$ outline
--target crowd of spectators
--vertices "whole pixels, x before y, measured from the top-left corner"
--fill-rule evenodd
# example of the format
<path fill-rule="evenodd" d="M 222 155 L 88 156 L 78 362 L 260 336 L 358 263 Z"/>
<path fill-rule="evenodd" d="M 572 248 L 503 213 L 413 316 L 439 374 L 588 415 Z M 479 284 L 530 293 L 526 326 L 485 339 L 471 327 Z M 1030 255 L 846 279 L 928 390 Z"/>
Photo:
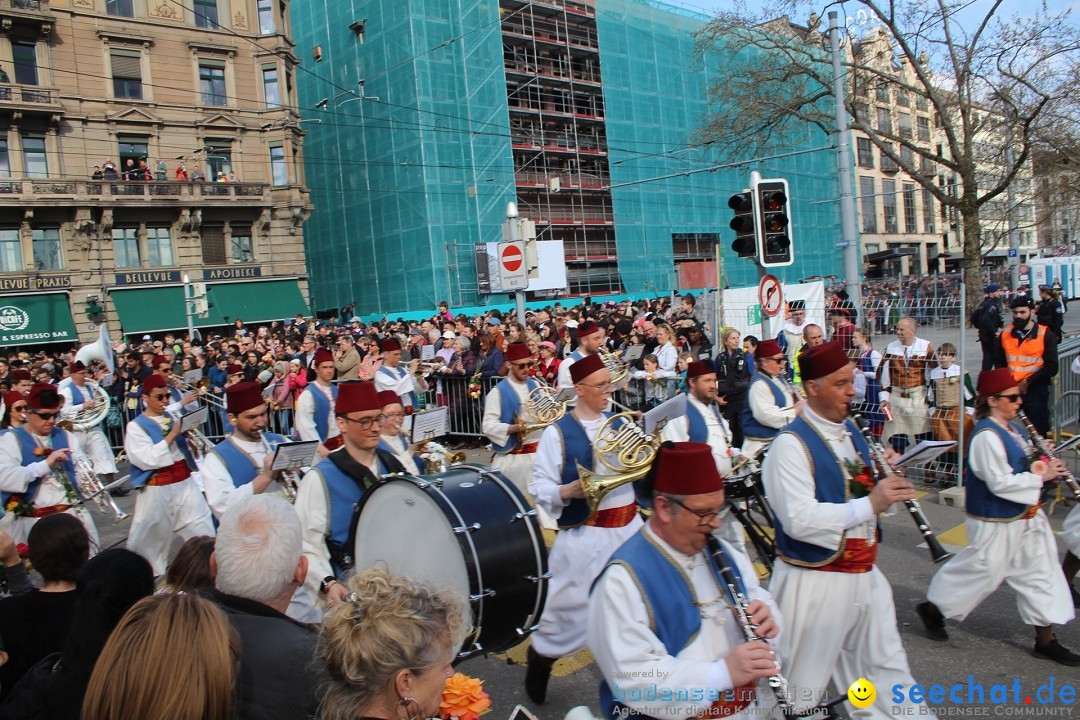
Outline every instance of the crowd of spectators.
<path fill-rule="evenodd" d="M 169 179 L 169 172 L 165 160 L 159 160 L 152 171 L 145 157 L 137 161 L 128 157 L 120 168 L 111 159 L 107 158 L 102 165 L 94 165 L 91 172 L 91 180 L 116 181 L 165 181 Z M 185 162 L 181 161 L 175 168 L 175 177 L 176 181 L 207 182 L 206 174 L 195 164 L 189 172 Z M 234 171 L 226 173 L 223 169 L 210 179 L 218 183 L 240 183 Z"/>

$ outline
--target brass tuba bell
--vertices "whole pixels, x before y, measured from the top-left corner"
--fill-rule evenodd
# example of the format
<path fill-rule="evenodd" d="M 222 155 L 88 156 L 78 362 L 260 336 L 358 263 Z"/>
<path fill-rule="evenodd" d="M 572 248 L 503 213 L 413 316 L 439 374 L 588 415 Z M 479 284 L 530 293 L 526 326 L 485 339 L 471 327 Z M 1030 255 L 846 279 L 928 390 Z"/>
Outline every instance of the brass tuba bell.
<path fill-rule="evenodd" d="M 643 428 L 634 422 L 635 413 L 625 412 L 610 416 L 599 428 L 593 448 L 594 457 L 616 474 L 603 476 L 578 465 L 578 473 L 585 499 L 591 511 L 595 511 L 608 493 L 625 484 L 636 481 L 646 476 L 656 456 L 662 442 L 659 425 L 652 433 L 646 433 Z M 614 461 L 608 459 L 608 455 L 614 456 Z"/>
<path fill-rule="evenodd" d="M 532 390 L 527 397 L 525 405 L 527 410 L 537 422 L 530 424 L 526 424 L 516 417 L 515 424 L 522 425 L 522 430 L 517 436 L 522 439 L 534 432 L 543 429 L 562 418 L 565 414 L 567 405 L 565 401 L 559 403 L 556 399 L 560 389 L 545 385 L 540 385 Z"/>

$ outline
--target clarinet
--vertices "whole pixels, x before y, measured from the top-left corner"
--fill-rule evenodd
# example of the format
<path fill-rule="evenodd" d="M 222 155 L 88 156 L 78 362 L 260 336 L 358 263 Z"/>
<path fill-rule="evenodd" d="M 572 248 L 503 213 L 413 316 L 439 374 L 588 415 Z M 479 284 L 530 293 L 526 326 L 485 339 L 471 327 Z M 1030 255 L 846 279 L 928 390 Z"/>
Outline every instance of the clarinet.
<path fill-rule="evenodd" d="M 1025 413 L 1022 410 L 1017 412 L 1017 418 L 1023 425 L 1027 431 L 1033 445 L 1043 454 L 1053 460 L 1059 459 L 1046 440 L 1036 429 Z M 1072 473 L 1066 467 L 1066 473 L 1059 478 L 1064 480 L 1072 492 L 1076 497 L 1080 498 L 1080 483 Z"/>
<path fill-rule="evenodd" d="M 802 390 L 792 385 L 788 379 L 785 371 L 782 371 L 778 376 L 786 387 L 791 393 L 796 402 L 807 399 Z"/>
<path fill-rule="evenodd" d="M 934 563 L 941 563 L 951 558 L 954 554 L 945 550 L 937 539 L 917 500 L 912 499 L 903 502 L 927 544 Z M 874 474 L 875 484 L 891 474 L 892 470 L 886 458 L 882 447 L 873 436 L 868 423 L 861 414 L 853 412 L 850 417 L 859 429 L 868 445 L 874 461 L 872 470 Z"/>

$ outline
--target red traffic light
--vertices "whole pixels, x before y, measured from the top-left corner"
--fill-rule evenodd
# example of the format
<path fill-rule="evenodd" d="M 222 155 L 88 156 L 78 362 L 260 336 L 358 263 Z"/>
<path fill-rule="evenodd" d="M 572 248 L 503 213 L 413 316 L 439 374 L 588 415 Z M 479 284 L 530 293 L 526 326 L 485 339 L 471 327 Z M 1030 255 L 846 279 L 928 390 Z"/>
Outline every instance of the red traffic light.
<path fill-rule="evenodd" d="M 767 192 L 762 194 L 762 206 L 765 211 L 774 211 L 782 209 L 787 202 L 787 198 L 783 191 L 778 191 Z"/>

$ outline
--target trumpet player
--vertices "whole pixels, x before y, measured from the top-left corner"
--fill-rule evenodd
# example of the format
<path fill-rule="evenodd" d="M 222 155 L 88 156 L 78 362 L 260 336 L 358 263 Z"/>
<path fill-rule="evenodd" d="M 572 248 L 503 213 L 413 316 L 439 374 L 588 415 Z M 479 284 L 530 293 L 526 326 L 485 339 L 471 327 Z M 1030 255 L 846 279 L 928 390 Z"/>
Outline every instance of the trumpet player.
<path fill-rule="evenodd" d="M 606 717 L 627 717 L 627 711 L 650 718 L 738 717 L 762 717 L 775 700 L 761 680 L 780 673 L 775 647 L 780 633 L 780 615 L 769 592 L 761 587 L 750 561 L 737 547 L 721 542 L 723 560 L 736 579 L 735 594 L 719 581 L 705 549 L 710 536 L 719 533 L 727 520 L 723 480 L 717 471 L 710 446 L 695 442 L 664 443 L 653 466 L 652 513 L 647 524 L 616 550 L 596 582 L 589 601 L 587 640 L 603 676 L 599 705 Z M 748 640 L 734 607 L 741 602 L 760 639 Z"/>
<path fill-rule="evenodd" d="M 529 491 L 539 506 L 557 521 L 559 530 L 548 557 L 548 566 L 552 576 L 549 582 L 547 600 L 537 630 L 531 637 L 525 686 L 528 696 L 536 703 L 544 703 L 552 666 L 557 658 L 575 653 L 585 646 L 589 588 L 612 553 L 641 527 L 633 489 L 628 483 L 616 488 L 606 495 L 595 512 L 589 511 L 578 470 L 579 466 L 600 474 L 610 474 L 602 462 L 594 461 L 594 445 L 601 427 L 610 415 L 606 410 L 612 391 L 611 375 L 598 354 L 589 354 L 572 364 L 570 371 L 578 401 L 575 408 L 543 431 L 538 447 Z"/>
<path fill-rule="evenodd" d="M 177 417 L 186 412 L 190 412 L 198 409 L 198 391 L 193 389 L 185 392 L 178 385 L 179 380 L 173 375 L 172 364 L 165 355 L 156 355 L 151 363 L 155 373 L 165 379 L 171 400 L 165 408 L 167 414 Z"/>
<path fill-rule="evenodd" d="M 492 467 L 501 471 L 522 493 L 526 493 L 532 476 L 535 455 L 540 435 L 539 429 L 526 433 L 527 425 L 535 424 L 536 420 L 528 409 L 526 401 L 532 391 L 541 385 L 528 375 L 535 362 L 525 343 L 515 342 L 508 345 L 505 356 L 509 369 L 507 376 L 486 394 L 481 430 L 491 443 L 494 454 Z"/>
<path fill-rule="evenodd" d="M 1066 468 L 1059 459 L 1032 459 L 1032 444 L 1027 432 L 1016 420 L 1022 401 L 1019 385 L 1008 368 L 985 371 L 979 376 L 976 403 L 976 425 L 972 434 L 965 475 L 968 545 L 934 575 L 925 601 L 915 608 L 932 640 L 947 640 L 945 618 L 962 620 L 1005 581 L 1016 592 L 1018 610 L 1024 623 L 1035 627 L 1034 656 L 1068 666 L 1080 666 L 1080 656 L 1062 646 L 1054 637 L 1052 625 L 1070 622 L 1075 616 L 1068 583 L 1057 560 L 1057 546 L 1051 525 L 1041 507 L 1043 484 L 1065 474 Z"/>
<path fill-rule="evenodd" d="M 756 371 L 751 379 L 742 413 L 742 423 L 744 435 L 743 450 L 747 455 L 754 455 L 777 435 L 781 429 L 796 418 L 804 406 L 804 401 L 796 397 L 785 377 L 787 357 L 776 340 L 763 340 L 755 350 Z"/>
<path fill-rule="evenodd" d="M 398 395 L 391 390 L 378 391 L 378 397 L 382 407 L 382 411 L 386 418 L 381 427 L 378 447 L 393 455 L 402 465 L 406 473 L 413 475 L 419 475 L 423 474 L 424 463 L 419 454 L 424 442 L 409 443 L 407 436 L 402 433 L 402 428 L 405 416 L 405 412 Z"/>
<path fill-rule="evenodd" d="M 301 440 L 306 441 L 316 440 L 320 442 L 319 455 L 324 457 L 342 445 L 343 437 L 334 418 L 334 406 L 339 393 L 339 386 L 332 383 L 335 371 L 334 357 L 330 351 L 321 348 L 314 353 L 315 379 L 306 386 L 297 399 L 295 405 L 295 421 L 297 432 Z"/>
<path fill-rule="evenodd" d="M 146 409 L 127 425 L 124 448 L 131 465 L 131 483 L 139 492 L 127 544 L 128 548 L 144 556 L 150 563 L 156 577 L 164 574 L 173 537 L 178 536 L 183 540 L 198 536 L 215 534 L 209 506 L 191 476 L 196 464 L 179 423 L 165 411 L 173 396 L 164 376 L 158 372 L 145 377 L 142 384 L 142 400 Z"/>
<path fill-rule="evenodd" d="M 62 381 L 58 386 L 58 391 L 64 399 L 61 409 L 61 419 L 74 420 L 81 413 L 85 416 L 93 415 L 95 410 L 100 410 L 106 402 L 106 393 L 97 382 L 87 379 L 88 369 L 82 361 L 76 359 L 70 367 L 70 376 Z M 80 424 L 83 429 L 76 429 L 75 433 L 81 446 L 89 459 L 95 473 L 101 477 L 105 485 L 113 480 L 117 470 L 111 445 L 101 427 L 102 418 L 92 425 Z"/>
<path fill-rule="evenodd" d="M 603 350 L 606 337 L 605 331 L 592 320 L 581 322 L 577 329 L 576 334 L 579 346 L 560 363 L 558 375 L 558 389 L 565 389 L 575 386 L 570 371 L 573 364 L 591 355 L 597 354 Z"/>
<path fill-rule="evenodd" d="M 407 366 L 400 366 L 402 351 L 400 343 L 396 338 L 388 337 L 381 341 L 383 364 L 375 373 L 374 382 L 378 391 L 390 390 L 398 394 L 403 407 L 418 410 L 421 406 L 417 395 L 427 393 L 428 385 L 420 368 L 419 355 L 410 360 Z"/>
<path fill-rule="evenodd" d="M 75 455 L 82 452 L 76 435 L 56 426 L 61 410 L 62 398 L 54 385 L 38 383 L 32 386 L 26 398 L 27 412 L 25 424 L 0 435 L 0 493 L 6 514 L 0 521 L 0 530 L 7 532 L 16 543 L 25 542 L 31 528 L 39 518 L 62 512 L 72 514 L 86 526 L 93 553 L 99 546 L 99 536 L 90 511 L 80 503 L 81 495 L 74 465 Z"/>

